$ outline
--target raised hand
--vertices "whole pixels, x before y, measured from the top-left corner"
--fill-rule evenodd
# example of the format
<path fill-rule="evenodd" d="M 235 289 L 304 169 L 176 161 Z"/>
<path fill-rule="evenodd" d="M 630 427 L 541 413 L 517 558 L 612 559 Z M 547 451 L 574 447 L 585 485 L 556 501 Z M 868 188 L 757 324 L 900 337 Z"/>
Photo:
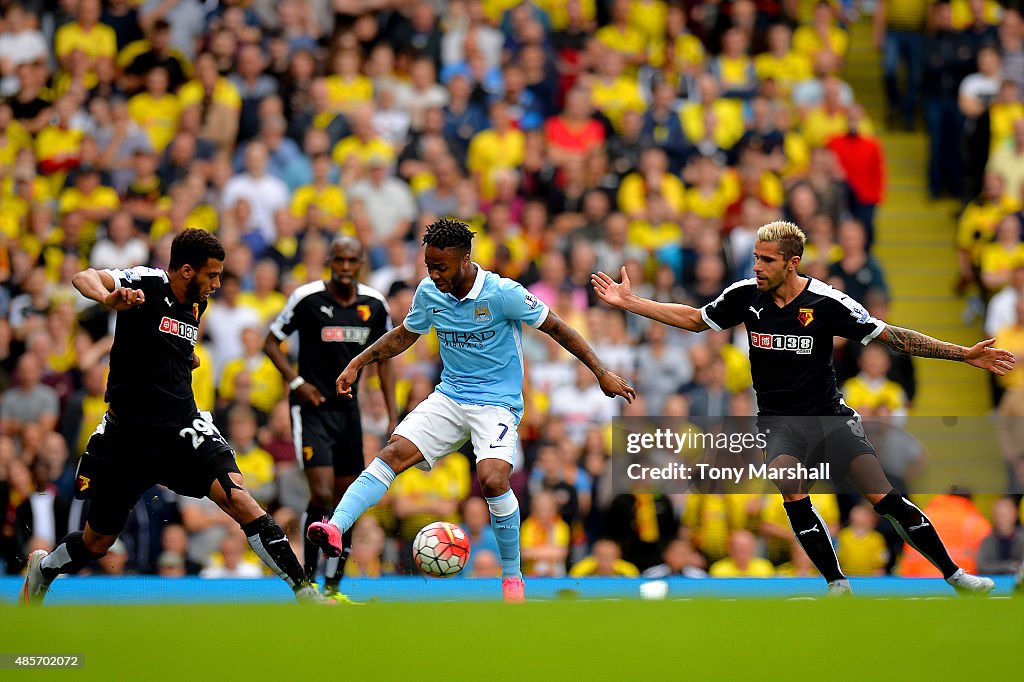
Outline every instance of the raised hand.
<path fill-rule="evenodd" d="M 971 365 L 991 372 L 999 376 L 1003 376 L 1014 369 L 1015 357 L 1011 352 L 992 347 L 996 339 L 986 339 L 976 344 L 967 350 L 964 356 L 964 362 Z"/>
<path fill-rule="evenodd" d="M 611 277 L 602 271 L 592 275 L 591 282 L 598 297 L 603 301 L 615 307 L 621 308 L 625 307 L 626 301 L 631 294 L 631 287 L 625 266 L 623 266 L 620 272 L 622 280 L 617 284 Z"/>

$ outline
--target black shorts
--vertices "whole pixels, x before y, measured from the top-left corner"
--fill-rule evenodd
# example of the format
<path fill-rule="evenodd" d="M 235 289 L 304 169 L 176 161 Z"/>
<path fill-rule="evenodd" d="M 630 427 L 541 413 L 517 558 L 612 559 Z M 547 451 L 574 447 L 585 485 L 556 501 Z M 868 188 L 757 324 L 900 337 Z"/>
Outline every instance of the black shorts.
<path fill-rule="evenodd" d="M 162 484 L 179 494 L 199 498 L 208 496 L 213 482 L 229 473 L 239 473 L 233 451 L 214 424 L 195 412 L 191 417 L 172 427 L 154 427 L 121 420 L 107 412 L 90 438 L 79 464 L 76 480 L 76 498 L 90 501 L 87 520 L 92 530 L 105 535 L 115 535 L 121 532 L 128 514 L 143 492 L 155 484 Z"/>
<path fill-rule="evenodd" d="M 297 456 L 304 468 L 333 466 L 336 477 L 357 476 L 364 470 L 362 432 L 359 407 L 356 400 L 348 400 L 341 405 L 314 407 L 291 405 L 293 438 L 297 449 Z"/>
<path fill-rule="evenodd" d="M 851 410 L 849 415 L 819 417 L 795 416 L 758 416 L 758 429 L 765 435 L 764 462 L 769 463 L 782 454 L 792 456 L 808 467 L 828 462 L 834 480 L 844 477 L 853 459 L 864 454 L 876 455 L 874 448 L 866 437 L 860 416 Z"/>

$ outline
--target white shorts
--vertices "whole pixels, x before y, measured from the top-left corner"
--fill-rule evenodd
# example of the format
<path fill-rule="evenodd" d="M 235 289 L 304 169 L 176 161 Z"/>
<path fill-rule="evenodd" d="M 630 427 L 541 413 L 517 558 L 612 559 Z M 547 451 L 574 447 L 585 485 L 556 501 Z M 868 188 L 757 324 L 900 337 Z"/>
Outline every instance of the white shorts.
<path fill-rule="evenodd" d="M 395 429 L 394 434 L 406 438 L 416 446 L 426 461 L 415 466 L 428 472 L 436 461 L 459 449 L 467 440 L 471 440 L 477 459 L 499 459 L 514 465 L 516 452 L 518 419 L 509 409 L 490 405 L 463 405 L 438 392 L 434 391 L 410 412 Z"/>

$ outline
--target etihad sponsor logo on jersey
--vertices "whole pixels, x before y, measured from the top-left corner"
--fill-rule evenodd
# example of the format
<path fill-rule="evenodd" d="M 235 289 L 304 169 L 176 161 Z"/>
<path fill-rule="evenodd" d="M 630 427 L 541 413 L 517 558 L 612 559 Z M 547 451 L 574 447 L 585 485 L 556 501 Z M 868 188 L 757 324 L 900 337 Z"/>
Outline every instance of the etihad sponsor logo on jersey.
<path fill-rule="evenodd" d="M 769 350 L 790 351 L 800 355 L 812 353 L 814 339 L 810 336 L 771 334 L 766 334 L 750 332 L 750 342 L 752 347 Z"/>
<path fill-rule="evenodd" d="M 492 330 L 486 330 L 479 332 L 460 332 L 452 331 L 448 332 L 438 330 L 437 334 L 439 341 L 448 347 L 457 348 L 463 348 L 467 347 L 482 348 L 484 343 L 494 337 L 497 331 Z"/>
<path fill-rule="evenodd" d="M 198 327 L 165 316 L 161 320 L 159 327 L 160 331 L 186 340 L 190 342 L 192 346 L 196 345 L 198 338 Z"/>
<path fill-rule="evenodd" d="M 327 326 L 322 328 L 321 333 L 321 339 L 325 342 L 338 342 L 364 344 L 367 342 L 371 330 L 367 327 L 335 326 Z"/>

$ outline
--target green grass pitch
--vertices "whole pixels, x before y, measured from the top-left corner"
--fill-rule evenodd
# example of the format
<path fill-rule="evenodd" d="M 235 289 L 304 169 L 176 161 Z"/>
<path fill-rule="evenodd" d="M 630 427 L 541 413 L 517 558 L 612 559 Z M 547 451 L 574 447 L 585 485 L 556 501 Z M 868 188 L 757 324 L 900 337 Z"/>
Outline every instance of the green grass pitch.
<path fill-rule="evenodd" d="M 0 679 L 192 680 L 484 680 L 781 679 L 901 679 L 905 680 L 1016 679 L 1024 629 L 1024 599 L 863 599 L 815 600 L 557 601 L 508 606 L 500 603 L 382 603 L 338 608 L 294 605 L 241 605 L 52 607 L 30 610 L 0 606 L 0 652 L 84 655 L 84 667 L 76 671 L 1 671 Z"/>

